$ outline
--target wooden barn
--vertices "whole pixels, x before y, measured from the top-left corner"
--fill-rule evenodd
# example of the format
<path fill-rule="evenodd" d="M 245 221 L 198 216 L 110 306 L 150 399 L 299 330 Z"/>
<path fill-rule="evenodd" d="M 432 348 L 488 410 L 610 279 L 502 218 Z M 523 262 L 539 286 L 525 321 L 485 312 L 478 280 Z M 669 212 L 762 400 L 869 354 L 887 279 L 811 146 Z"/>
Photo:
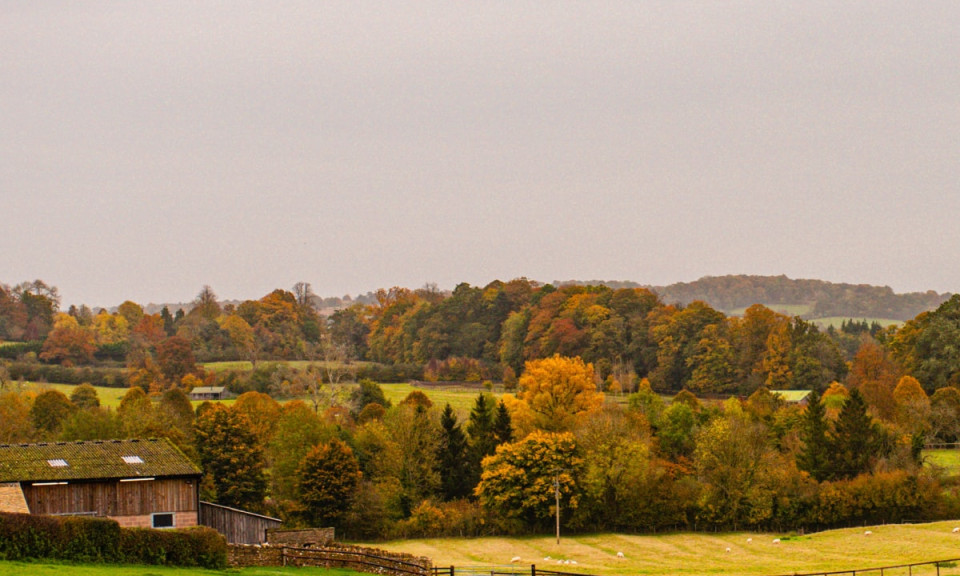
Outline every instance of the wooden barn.
<path fill-rule="evenodd" d="M 202 471 L 167 439 L 151 439 L 0 445 L 0 511 L 21 512 L 50 515 L 80 515 L 106 517 L 116 520 L 121 526 L 163 528 L 195 526 L 199 523 L 199 482 Z"/>

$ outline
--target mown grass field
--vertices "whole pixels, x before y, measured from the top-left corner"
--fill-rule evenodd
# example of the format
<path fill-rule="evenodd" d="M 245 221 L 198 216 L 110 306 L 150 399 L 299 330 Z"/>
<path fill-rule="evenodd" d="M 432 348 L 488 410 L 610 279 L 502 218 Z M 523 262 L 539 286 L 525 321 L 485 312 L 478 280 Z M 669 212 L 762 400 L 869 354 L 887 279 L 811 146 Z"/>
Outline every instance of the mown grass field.
<path fill-rule="evenodd" d="M 946 476 L 960 476 L 960 449 L 935 449 L 933 450 L 924 450 L 923 455 L 924 463 L 929 466 L 941 468 Z"/>
<path fill-rule="evenodd" d="M 425 393 L 435 405 L 442 408 L 448 401 L 458 413 L 465 414 L 472 408 L 477 394 L 481 391 L 461 387 L 429 388 L 416 388 L 406 383 L 381 384 L 385 397 L 395 405 L 404 399 L 412 390 L 419 390 Z M 128 388 L 120 388 L 94 387 L 98 394 L 102 406 L 116 409 Z M 68 384 L 45 384 L 27 382 L 27 386 L 35 386 L 39 389 L 46 387 L 58 390 L 69 396 L 76 386 Z M 218 401 L 228 405 L 234 403 L 235 399 Z M 498 398 L 503 394 L 495 391 L 493 395 Z M 200 405 L 201 401 L 193 401 L 194 406 Z M 355 385 L 347 384 L 348 388 Z M 290 401 L 287 399 L 280 402 Z"/>
<path fill-rule="evenodd" d="M 810 313 L 814 307 L 808 304 L 765 304 L 763 305 L 775 312 L 789 316 L 801 316 Z M 748 307 L 739 308 L 723 311 L 729 316 L 743 316 Z"/>
<path fill-rule="evenodd" d="M 951 532 L 959 521 L 912 525 L 889 525 L 827 531 L 803 536 L 751 533 L 685 533 L 645 536 L 613 534 L 562 536 L 559 547 L 554 536 L 519 538 L 429 539 L 377 543 L 376 547 L 431 557 L 438 566 L 467 566 L 483 564 L 509 564 L 512 558 L 520 556 L 522 565 L 536 564 L 537 568 L 605 575 L 729 575 L 762 576 L 857 569 L 956 558 L 960 557 L 960 534 Z M 913 576 L 937 574 L 934 566 L 913 569 Z M 940 575 L 960 575 L 960 567 L 941 567 Z M 883 576 L 907 576 L 907 569 L 885 571 Z M 558 559 L 576 561 L 576 564 L 557 564 Z M 780 537 L 781 543 L 774 544 L 772 539 Z M 624 558 L 617 558 L 617 552 L 623 552 Z M 873 535 L 863 535 L 868 528 Z"/>
<path fill-rule="evenodd" d="M 282 567 L 262 567 L 238 569 L 229 569 L 221 571 L 196 568 L 183 568 L 130 565 L 83 565 L 12 562 L 0 561 L 0 576 L 59 576 L 63 575 L 76 576 L 219 576 L 231 575 L 245 576 L 360 576 L 360 573 L 339 569 Z"/>
<path fill-rule="evenodd" d="M 205 369 L 216 373 L 228 371 L 250 372 L 253 368 L 251 361 L 224 361 L 222 362 L 209 362 L 201 364 Z M 311 366 L 322 366 L 326 363 L 323 361 L 285 361 L 279 362 L 265 361 L 260 364 L 265 364 L 280 363 L 294 369 L 304 369 Z M 356 367 L 372 364 L 368 362 L 357 361 L 351 365 Z"/>

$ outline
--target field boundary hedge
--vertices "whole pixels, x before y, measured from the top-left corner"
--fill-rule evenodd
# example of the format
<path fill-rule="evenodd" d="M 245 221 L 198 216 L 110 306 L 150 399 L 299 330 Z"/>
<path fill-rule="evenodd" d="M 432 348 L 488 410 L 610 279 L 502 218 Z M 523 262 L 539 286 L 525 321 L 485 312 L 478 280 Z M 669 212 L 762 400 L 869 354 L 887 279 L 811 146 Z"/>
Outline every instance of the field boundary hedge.
<path fill-rule="evenodd" d="M 225 538 L 213 529 L 201 526 L 174 530 L 161 530 L 145 528 L 121 528 L 116 521 L 105 518 L 0 513 L 0 560 L 57 560 L 77 563 L 140 564 L 221 569 L 227 566 L 227 546 Z"/>

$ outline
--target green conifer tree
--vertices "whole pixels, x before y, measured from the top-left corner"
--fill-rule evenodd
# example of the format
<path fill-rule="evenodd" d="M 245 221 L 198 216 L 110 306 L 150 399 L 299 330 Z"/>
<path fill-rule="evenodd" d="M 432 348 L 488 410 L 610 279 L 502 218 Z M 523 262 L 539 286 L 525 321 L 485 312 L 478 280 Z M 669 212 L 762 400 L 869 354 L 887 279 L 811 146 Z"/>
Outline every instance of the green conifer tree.
<path fill-rule="evenodd" d="M 823 481 L 829 476 L 830 456 L 831 449 L 828 434 L 828 424 L 825 418 L 825 409 L 821 401 L 821 394 L 815 390 L 807 398 L 807 406 L 801 421 L 800 437 L 804 445 L 796 458 L 798 468 L 808 473 L 818 481 Z"/>
<path fill-rule="evenodd" d="M 444 499 L 449 500 L 466 497 L 471 493 L 474 485 L 470 481 L 470 471 L 466 465 L 468 447 L 466 437 L 457 421 L 457 416 L 448 402 L 442 413 L 440 421 L 443 435 L 438 456 L 441 480 L 441 491 Z"/>

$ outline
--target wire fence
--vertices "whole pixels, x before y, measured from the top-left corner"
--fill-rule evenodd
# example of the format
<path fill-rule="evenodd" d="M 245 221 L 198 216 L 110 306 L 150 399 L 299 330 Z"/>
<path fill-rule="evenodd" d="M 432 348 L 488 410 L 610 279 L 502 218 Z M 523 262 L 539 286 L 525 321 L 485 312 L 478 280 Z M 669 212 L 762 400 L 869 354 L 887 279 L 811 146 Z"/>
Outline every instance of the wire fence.
<path fill-rule="evenodd" d="M 829 571 L 799 573 L 795 572 L 782 574 L 777 576 L 941 576 L 960 576 L 960 557 L 940 560 L 865 568 Z M 557 571 L 538 568 L 534 565 L 504 565 L 496 566 L 433 567 L 431 576 L 595 576 L 589 573 Z"/>

